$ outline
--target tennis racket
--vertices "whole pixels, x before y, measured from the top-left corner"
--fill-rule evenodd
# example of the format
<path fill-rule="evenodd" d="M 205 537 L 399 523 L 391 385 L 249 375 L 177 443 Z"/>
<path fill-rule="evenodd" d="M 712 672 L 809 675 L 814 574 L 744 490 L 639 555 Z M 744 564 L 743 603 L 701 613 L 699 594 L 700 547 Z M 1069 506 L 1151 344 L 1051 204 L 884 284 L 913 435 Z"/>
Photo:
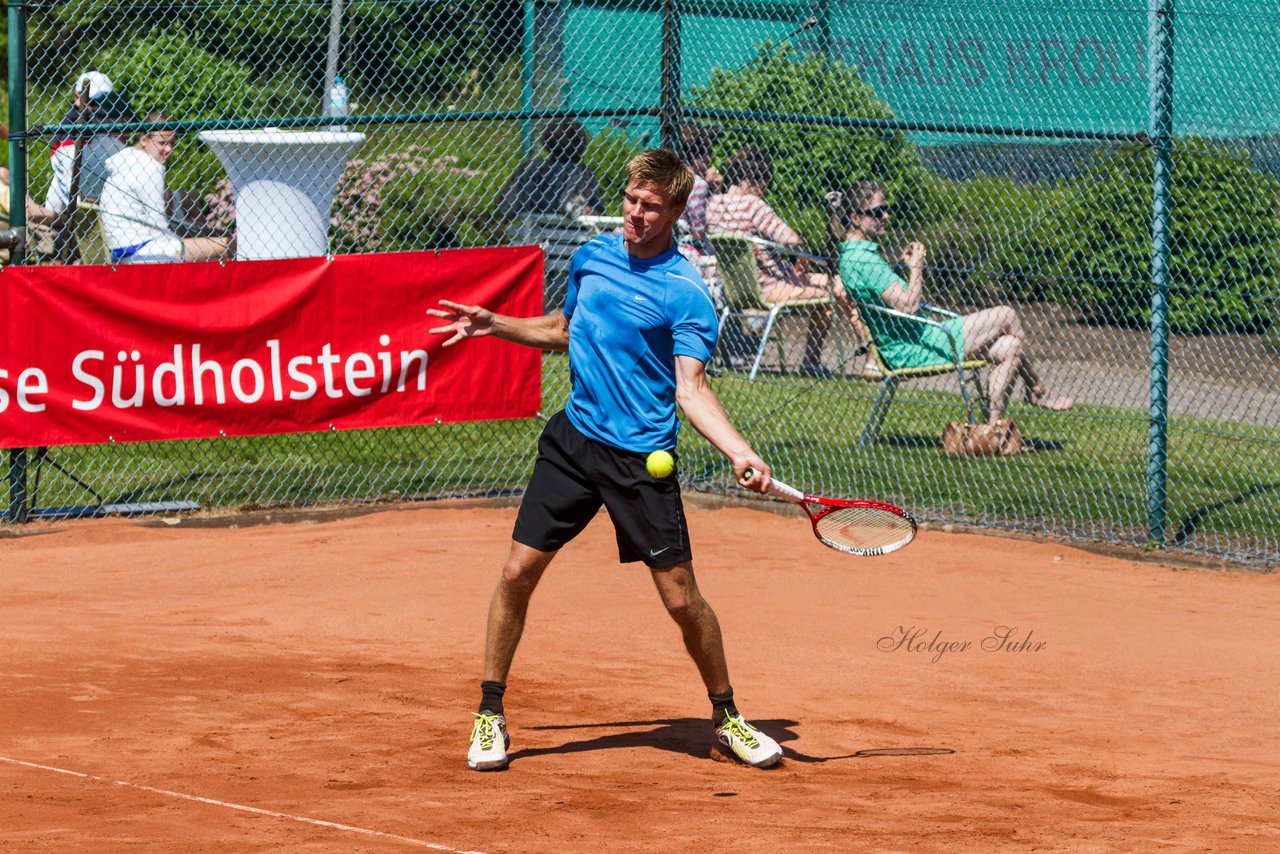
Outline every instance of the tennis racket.
<path fill-rule="evenodd" d="M 918 524 L 906 511 L 894 505 L 878 501 L 830 498 L 807 494 L 775 479 L 771 479 L 769 492 L 798 504 L 804 509 L 811 520 L 815 536 L 826 546 L 845 553 L 862 556 L 874 556 L 887 554 L 903 548 L 915 539 Z M 743 479 L 748 479 L 755 473 L 748 468 Z"/>

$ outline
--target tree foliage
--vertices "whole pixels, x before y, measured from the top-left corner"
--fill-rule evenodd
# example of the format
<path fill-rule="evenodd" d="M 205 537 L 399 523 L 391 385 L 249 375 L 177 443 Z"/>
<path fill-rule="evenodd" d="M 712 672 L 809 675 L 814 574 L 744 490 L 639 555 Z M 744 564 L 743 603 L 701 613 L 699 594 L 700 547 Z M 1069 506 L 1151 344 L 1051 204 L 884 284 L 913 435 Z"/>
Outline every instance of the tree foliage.
<path fill-rule="evenodd" d="M 206 54 L 241 65 L 257 78 L 271 78 L 317 92 L 323 86 L 329 42 L 330 3 L 269 0 L 203 0 L 199 4 L 157 3 L 152 0 L 79 0 L 73 3 L 51 3 L 30 19 L 28 64 L 40 82 L 70 79 L 103 50 L 118 50 L 157 30 L 185 32 L 185 39 Z M 510 34 L 510 23 L 496 17 L 511 8 L 510 0 L 483 0 L 473 3 L 438 0 L 346 0 L 342 18 L 339 71 L 359 88 L 417 96 L 447 97 L 469 69 L 505 59 L 519 44 Z M 169 64 L 192 61 L 182 56 L 170 56 Z"/>
<path fill-rule="evenodd" d="M 1280 291 L 1280 183 L 1228 148 L 1204 139 L 1186 138 L 1175 141 L 1170 201 L 1169 318 L 1174 331 L 1263 331 L 1273 324 Z M 1082 175 L 1063 183 L 1058 202 L 1044 222 L 1019 237 L 1003 260 L 1005 269 L 1023 279 L 1043 282 L 1048 295 L 1074 306 L 1093 321 L 1140 326 L 1149 323 L 1152 286 L 1151 276 L 1152 150 L 1136 145 L 1101 151 Z"/>
<path fill-rule="evenodd" d="M 292 90 L 283 81 L 259 79 L 244 64 L 218 55 L 206 49 L 183 28 L 175 26 L 166 28 L 154 28 L 137 36 L 127 44 L 105 47 L 93 58 L 93 67 L 111 69 L 112 82 L 126 93 L 139 118 L 154 109 L 184 120 L 213 119 L 251 115 L 280 114 L 294 98 Z"/>
<path fill-rule="evenodd" d="M 914 228 L 939 213 L 933 178 L 923 165 L 918 150 L 902 132 L 852 128 L 837 123 L 847 118 L 892 119 L 895 113 L 851 67 L 839 59 L 816 53 L 798 53 L 788 45 L 776 46 L 765 43 L 750 64 L 733 70 L 717 70 L 708 84 L 693 91 L 687 104 L 692 108 L 734 111 L 735 117 L 720 123 L 724 129 L 716 145 L 716 162 L 720 162 L 742 147 L 753 146 L 771 156 L 775 178 L 768 200 L 814 246 L 823 246 L 826 235 L 826 192 L 847 188 L 852 181 L 872 179 L 886 183 L 895 208 L 895 225 Z M 765 113 L 798 114 L 822 118 L 810 123 L 770 122 L 757 118 Z"/>

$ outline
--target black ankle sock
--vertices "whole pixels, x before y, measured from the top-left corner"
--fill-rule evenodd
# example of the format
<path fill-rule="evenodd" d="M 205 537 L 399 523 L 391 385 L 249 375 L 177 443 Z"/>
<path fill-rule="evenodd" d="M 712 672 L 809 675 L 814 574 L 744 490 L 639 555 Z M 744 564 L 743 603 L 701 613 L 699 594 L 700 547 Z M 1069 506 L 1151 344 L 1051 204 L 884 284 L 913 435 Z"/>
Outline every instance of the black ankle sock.
<path fill-rule="evenodd" d="M 482 697 L 478 711 L 504 715 L 503 698 L 506 687 L 505 682 L 489 681 L 481 681 Z"/>
<path fill-rule="evenodd" d="M 709 693 L 708 695 L 713 707 L 712 719 L 717 724 L 723 721 L 727 715 L 733 716 L 737 716 L 739 713 L 734 702 L 732 688 L 729 688 L 724 694 L 715 694 Z"/>

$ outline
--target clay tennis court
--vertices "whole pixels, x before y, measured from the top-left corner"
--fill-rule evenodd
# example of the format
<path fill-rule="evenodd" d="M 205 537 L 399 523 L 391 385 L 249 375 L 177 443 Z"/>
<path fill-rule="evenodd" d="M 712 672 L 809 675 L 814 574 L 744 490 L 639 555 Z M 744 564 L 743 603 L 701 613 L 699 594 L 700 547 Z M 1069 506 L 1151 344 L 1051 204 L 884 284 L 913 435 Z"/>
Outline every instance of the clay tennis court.
<path fill-rule="evenodd" d="M 1057 544 L 927 530 L 905 551 L 875 560 L 844 556 L 818 545 L 799 511 L 701 507 L 690 512 L 700 583 L 724 624 L 736 692 L 745 715 L 785 746 L 781 767 L 763 772 L 714 758 L 702 685 L 643 568 L 618 568 L 611 526 L 601 518 L 553 564 L 536 596 L 506 698 L 514 748 L 509 770 L 485 775 L 466 770 L 465 751 L 478 685 L 485 606 L 515 518 L 509 506 L 393 507 L 362 515 L 277 513 L 267 517 L 36 524 L 5 532 L 0 551 L 0 849 L 18 851 L 392 851 L 573 852 L 630 851 L 1280 851 L 1280 765 L 1274 739 L 1280 689 L 1280 576 L 1185 569 L 1116 559 Z M 998 652 L 981 648 L 1001 627 L 1017 628 Z"/>

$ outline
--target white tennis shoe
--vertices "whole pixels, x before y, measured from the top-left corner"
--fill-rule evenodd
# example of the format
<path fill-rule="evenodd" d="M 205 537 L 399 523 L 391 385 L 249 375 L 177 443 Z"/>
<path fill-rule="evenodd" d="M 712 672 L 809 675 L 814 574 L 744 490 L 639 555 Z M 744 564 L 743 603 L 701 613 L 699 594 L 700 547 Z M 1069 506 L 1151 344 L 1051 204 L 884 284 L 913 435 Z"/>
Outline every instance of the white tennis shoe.
<path fill-rule="evenodd" d="M 504 716 L 499 714 L 475 713 L 475 717 L 468 754 L 468 767 L 473 770 L 481 771 L 500 770 L 508 765 L 507 751 L 510 744 Z"/>
<path fill-rule="evenodd" d="M 756 768 L 767 768 L 776 764 L 782 757 L 782 749 L 775 741 L 746 722 L 741 715 L 726 715 L 725 719 L 715 727 L 716 736 L 723 747 L 729 752 L 743 762 Z"/>

